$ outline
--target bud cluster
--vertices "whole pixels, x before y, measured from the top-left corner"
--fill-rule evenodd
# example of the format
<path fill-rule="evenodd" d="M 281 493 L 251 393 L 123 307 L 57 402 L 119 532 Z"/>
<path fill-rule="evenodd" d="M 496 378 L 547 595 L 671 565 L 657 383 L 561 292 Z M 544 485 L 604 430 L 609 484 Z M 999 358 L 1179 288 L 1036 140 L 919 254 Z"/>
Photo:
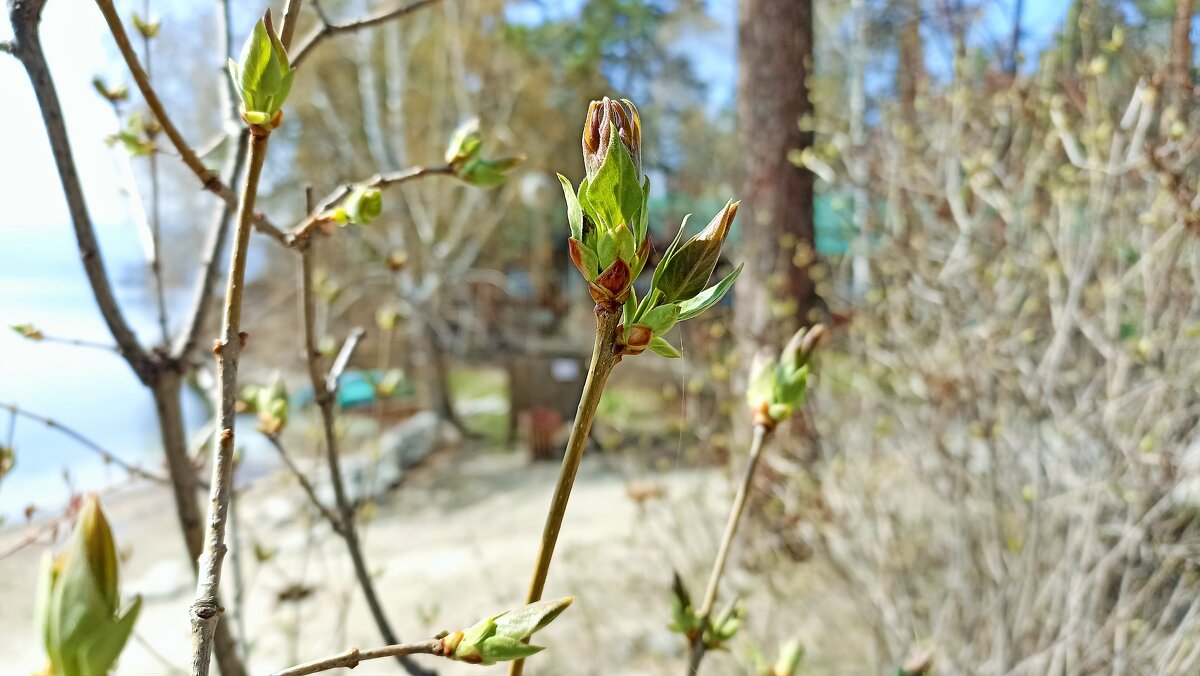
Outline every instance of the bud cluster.
<path fill-rule="evenodd" d="M 618 355 L 636 355 L 648 348 L 666 357 L 679 357 L 678 351 L 661 336 L 678 322 L 696 316 L 719 301 L 731 286 L 741 268 L 710 289 L 705 288 L 719 258 L 739 203 L 729 202 L 703 231 L 681 245 L 679 236 L 665 254 L 654 275 L 650 291 L 640 302 L 633 286 L 649 257 L 648 215 L 649 181 L 641 172 L 642 124 L 636 107 L 629 100 L 613 101 L 606 98 L 591 103 L 583 130 L 582 147 L 586 175 L 577 190 L 561 175 L 571 232 L 569 250 L 572 261 L 588 283 L 590 294 L 599 308 L 613 313 L 621 308 L 623 315 L 616 348 Z"/>
<path fill-rule="evenodd" d="M 494 159 L 481 157 L 482 143 L 478 118 L 472 118 L 460 125 L 453 134 L 445 154 L 445 160 L 455 176 L 467 184 L 477 187 L 489 188 L 498 186 L 506 181 L 509 173 L 525 160 L 523 155 Z"/>
<path fill-rule="evenodd" d="M 735 636 L 745 617 L 745 609 L 736 600 L 715 616 L 705 621 L 694 607 L 689 594 L 680 576 L 675 573 L 672 586 L 672 622 L 669 629 L 684 636 L 690 645 L 702 631 L 702 641 L 706 650 L 720 650 Z"/>
<path fill-rule="evenodd" d="M 790 340 L 778 358 L 757 355 L 751 367 L 750 383 L 747 392 L 747 401 L 753 415 L 755 424 L 771 428 L 790 417 L 805 400 L 812 354 L 826 333 L 824 325 L 818 324 L 810 328 L 802 328 Z"/>

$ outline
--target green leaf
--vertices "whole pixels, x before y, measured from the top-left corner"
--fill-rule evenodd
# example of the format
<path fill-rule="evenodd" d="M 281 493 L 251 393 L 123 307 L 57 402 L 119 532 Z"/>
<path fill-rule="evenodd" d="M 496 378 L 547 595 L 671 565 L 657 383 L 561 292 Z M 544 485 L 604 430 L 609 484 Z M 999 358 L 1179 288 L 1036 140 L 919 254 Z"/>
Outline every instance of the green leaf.
<path fill-rule="evenodd" d="M 668 358 L 679 358 L 683 355 L 661 336 L 654 336 L 648 346 L 649 349 L 659 355 Z"/>
<path fill-rule="evenodd" d="M 247 110 L 266 112 L 253 94 L 258 90 L 272 58 L 272 44 L 265 25 L 265 21 L 259 20 L 255 25 L 243 46 L 238 63 L 239 76 L 237 82 L 239 89 L 243 94 L 243 102 Z"/>
<path fill-rule="evenodd" d="M 680 312 L 680 307 L 676 304 L 667 304 L 653 308 L 637 321 L 639 323 L 649 327 L 655 335 L 660 335 L 664 334 L 672 328 L 677 322 Z"/>
<path fill-rule="evenodd" d="M 648 200 L 650 193 L 650 179 L 646 175 L 642 187 L 642 201 L 638 219 L 636 226 L 635 238 L 638 243 L 642 242 L 647 235 L 648 229 L 648 219 L 649 215 L 648 206 Z"/>
<path fill-rule="evenodd" d="M 101 631 L 99 627 L 91 640 L 81 647 L 81 662 L 90 666 L 90 673 L 107 673 L 116 661 L 126 644 L 141 609 L 142 599 L 138 595 L 129 609 L 117 620 L 106 625 Z"/>
<path fill-rule="evenodd" d="M 610 230 L 606 230 L 598 233 L 596 250 L 598 257 L 600 269 L 606 269 L 617 259 L 618 244 L 616 231 Z"/>
<path fill-rule="evenodd" d="M 678 321 L 683 321 L 697 316 L 718 302 L 726 294 L 742 271 L 744 263 L 717 284 L 701 292 L 695 296 L 680 303 L 681 311 Z"/>
<path fill-rule="evenodd" d="M 613 141 L 603 164 L 590 183 L 588 190 L 588 201 L 605 228 L 613 228 L 621 224 L 627 224 L 636 228 L 638 214 L 643 199 L 641 182 L 629 153 L 624 144 L 618 141 L 618 133 L 613 125 L 611 132 Z"/>
<path fill-rule="evenodd" d="M 523 640 L 547 626 L 573 603 L 574 597 L 564 597 L 559 599 L 540 601 L 515 609 L 496 618 L 496 634 Z"/>
<path fill-rule="evenodd" d="M 637 299 L 636 291 L 631 288 L 628 296 L 623 306 L 623 312 L 622 321 L 625 327 L 626 333 L 626 337 L 628 337 L 628 332 L 634 323 L 637 311 Z"/>
<path fill-rule="evenodd" d="M 482 665 L 490 665 L 501 662 L 525 658 L 542 651 L 543 647 L 530 644 L 510 637 L 497 635 L 483 641 L 479 648 Z"/>
<path fill-rule="evenodd" d="M 662 276 L 671 259 L 677 251 L 687 226 L 691 213 L 685 215 L 674 239 L 665 251 L 654 272 L 651 284 L 652 288 L 659 288 Z"/>
<path fill-rule="evenodd" d="M 569 180 L 561 174 L 557 174 L 559 180 L 562 186 L 567 205 L 567 213 L 573 239 L 583 242 L 583 222 L 582 209 L 578 198 Z"/>
<path fill-rule="evenodd" d="M 621 225 L 615 229 L 616 249 L 616 255 L 622 259 L 628 262 L 633 260 L 636 248 L 633 235 L 629 227 L 625 225 Z"/>

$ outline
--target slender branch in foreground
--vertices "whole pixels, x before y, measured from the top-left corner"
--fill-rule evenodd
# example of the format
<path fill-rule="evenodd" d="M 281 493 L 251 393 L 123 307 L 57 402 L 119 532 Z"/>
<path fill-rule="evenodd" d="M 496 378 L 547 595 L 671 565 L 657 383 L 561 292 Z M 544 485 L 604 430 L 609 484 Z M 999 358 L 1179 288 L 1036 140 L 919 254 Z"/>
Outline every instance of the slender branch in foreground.
<path fill-rule="evenodd" d="M 101 314 L 122 355 L 142 382 L 149 383 L 154 377 L 156 368 L 152 357 L 142 348 L 115 299 L 99 249 L 74 160 L 59 98 L 40 43 L 39 26 L 45 0 L 9 0 L 9 16 L 14 35 L 13 51 L 27 72 L 37 99 L 70 215 L 84 269 Z"/>
<path fill-rule="evenodd" d="M 588 373 L 577 411 L 544 527 L 534 571 L 526 598 L 528 604 L 542 598 L 552 558 L 575 478 L 577 474 L 600 400 L 608 378 L 619 359 L 614 350 L 621 310 L 608 310 L 596 307 L 597 325 L 595 342 Z M 523 659 L 510 663 L 509 676 L 520 676 L 523 671 Z"/>
<path fill-rule="evenodd" d="M 772 427 L 764 424 L 755 424 L 754 431 L 747 464 L 730 510 L 727 522 L 710 575 L 704 598 L 698 611 L 699 627 L 691 643 L 687 671 L 689 675 L 696 674 L 706 651 L 704 637 L 717 597 L 719 585 L 725 569 L 732 543 L 736 534 L 757 467 L 762 454 L 765 440 L 772 431 Z"/>
<path fill-rule="evenodd" d="M 240 328 L 252 215 L 263 164 L 265 159 L 269 135 L 255 132 L 251 136 L 250 159 L 239 208 L 232 258 L 227 285 L 222 336 L 214 347 L 217 358 L 217 416 L 219 424 L 212 472 L 208 526 L 196 597 L 191 607 L 193 652 L 192 673 L 196 676 L 206 676 L 209 670 L 213 636 L 222 611 L 218 601 L 219 584 L 226 547 L 225 530 L 232 487 L 232 464 L 234 448 L 234 422 L 236 413 L 237 375 L 240 353 L 245 336 Z"/>
<path fill-rule="evenodd" d="M 122 459 L 77 431 L 51 418 L 39 415 L 21 408 L 14 404 L 0 403 L 0 409 L 6 410 L 14 415 L 38 422 L 72 439 L 88 450 L 100 456 L 104 462 L 116 465 L 131 475 L 159 483 L 169 484 L 167 477 L 143 469 Z"/>
<path fill-rule="evenodd" d="M 363 661 L 391 657 L 402 657 L 419 654 L 438 655 L 444 643 L 440 640 L 431 640 L 417 643 L 389 645 L 381 648 L 366 650 L 352 648 L 338 655 L 306 663 L 276 672 L 271 676 L 302 676 L 340 668 L 353 669 Z"/>
<path fill-rule="evenodd" d="M 315 488 L 304 473 L 295 463 L 277 435 L 264 435 L 275 449 L 287 468 L 295 477 L 311 503 L 328 522 L 335 532 L 341 535 L 343 532 L 341 520 L 317 496 Z"/>
<path fill-rule="evenodd" d="M 327 372 L 322 368 L 316 328 L 316 295 L 314 290 L 311 242 L 306 242 L 300 247 L 301 263 L 301 287 L 306 360 L 311 384 L 322 420 L 329 476 L 341 525 L 340 534 L 344 540 L 354 568 L 356 577 L 373 618 L 385 642 L 389 644 L 398 644 L 399 640 L 391 626 L 370 576 L 356 528 L 354 507 L 346 494 L 341 471 L 335 426 L 335 401 L 337 376 L 349 360 L 361 337 L 357 332 L 349 338 L 337 359 L 333 370 Z M 403 655 L 396 656 L 407 672 L 414 675 L 432 675 Z"/>
<path fill-rule="evenodd" d="M 346 184 L 331 193 L 310 209 L 307 216 L 286 238 L 286 244 L 294 247 L 310 237 L 313 231 L 330 220 L 327 213 L 353 192 L 359 189 L 383 189 L 425 177 L 443 175 L 453 176 L 455 171 L 448 165 L 430 168 L 418 167 L 376 175 L 357 183 Z"/>
<path fill-rule="evenodd" d="M 395 19 L 432 4 L 438 0 L 415 0 L 411 2 L 401 3 L 395 6 L 357 19 L 336 23 L 327 21 L 323 13 L 319 12 L 322 26 L 304 38 L 292 55 L 292 66 L 297 67 L 319 43 L 326 38 L 336 34 L 355 31 L 377 25 Z"/>

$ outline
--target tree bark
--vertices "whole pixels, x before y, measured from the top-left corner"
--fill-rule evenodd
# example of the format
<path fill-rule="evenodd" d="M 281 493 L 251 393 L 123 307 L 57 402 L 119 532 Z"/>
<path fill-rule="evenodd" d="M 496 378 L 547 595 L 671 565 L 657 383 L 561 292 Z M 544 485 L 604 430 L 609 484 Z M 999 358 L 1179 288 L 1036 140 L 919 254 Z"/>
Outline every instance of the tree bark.
<path fill-rule="evenodd" d="M 1191 65 L 1193 48 L 1190 35 L 1193 13 L 1193 0 L 1176 0 L 1176 13 L 1172 26 L 1169 67 L 1168 102 L 1177 108 L 1181 119 L 1187 120 L 1194 86 L 1191 75 Z"/>
<path fill-rule="evenodd" d="M 813 67 L 813 16 L 811 0 L 739 0 L 739 65 L 737 114 L 742 166 L 741 190 L 743 258 L 750 262 L 736 286 L 738 324 L 751 351 L 763 345 L 779 346 L 800 326 L 812 323 L 818 299 L 810 271 L 816 260 L 813 201 L 814 173 L 789 161 L 788 154 L 812 146 L 811 125 L 801 123 L 814 112 L 806 81 Z"/>

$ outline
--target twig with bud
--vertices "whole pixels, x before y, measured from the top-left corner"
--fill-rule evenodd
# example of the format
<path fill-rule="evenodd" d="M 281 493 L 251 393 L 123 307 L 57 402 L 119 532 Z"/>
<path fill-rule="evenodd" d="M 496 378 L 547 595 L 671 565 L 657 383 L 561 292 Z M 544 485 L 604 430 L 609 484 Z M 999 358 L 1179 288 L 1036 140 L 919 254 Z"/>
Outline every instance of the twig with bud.
<path fill-rule="evenodd" d="M 192 673 L 196 676 L 206 676 L 209 672 L 214 635 L 222 610 L 218 597 L 223 561 L 227 549 L 225 538 L 232 484 L 238 364 L 247 336 L 240 328 L 249 242 L 259 182 L 271 132 L 282 123 L 282 108 L 289 94 L 294 73 L 288 62 L 286 47 L 274 29 L 269 9 L 248 37 L 238 62 L 230 61 L 230 73 L 242 103 L 242 117 L 249 128 L 251 141 L 248 167 L 240 198 L 226 294 L 221 337 L 213 348 L 217 364 L 217 414 L 218 424 L 210 490 L 210 510 L 195 599 L 190 610 L 192 629 Z"/>
<path fill-rule="evenodd" d="M 391 657 L 402 657 L 419 654 L 433 655 L 472 664 L 489 665 L 526 657 L 538 653 L 544 648 L 527 643 L 531 636 L 548 625 L 572 603 L 574 597 L 566 597 L 561 599 L 531 604 L 482 619 L 467 629 L 453 632 L 445 632 L 431 640 L 407 644 L 395 644 L 371 650 L 349 649 L 343 653 L 275 672 L 272 676 L 303 676 L 339 668 L 354 668 L 363 661 Z"/>
<path fill-rule="evenodd" d="M 587 283 L 595 308 L 597 325 L 591 362 L 541 539 L 526 602 L 541 599 L 573 484 L 607 379 L 622 357 L 637 355 L 647 349 L 669 358 L 682 356 L 662 336 L 680 321 L 697 316 L 718 302 L 733 284 L 740 268 L 716 285 L 705 290 L 735 216 L 738 204 L 730 202 L 704 231 L 680 247 L 678 237 L 654 275 L 648 295 L 639 302 L 634 286 L 650 256 L 648 199 L 650 192 L 649 178 L 641 174 L 642 127 L 639 114 L 633 102 L 604 99 L 590 103 L 582 134 L 582 149 L 586 176 L 575 189 L 567 178 L 559 175 L 566 200 L 570 234 L 568 245 L 571 259 Z M 520 676 L 524 667 L 519 659 L 510 666 L 509 676 Z"/>
<path fill-rule="evenodd" d="M 756 359 L 752 369 L 747 398 L 753 420 L 753 435 L 746 466 L 734 498 L 709 578 L 705 594 L 699 609 L 693 611 L 682 581 L 676 576 L 674 592 L 675 619 L 673 628 L 686 636 L 689 642 L 687 674 L 695 675 L 706 652 L 723 646 L 736 632 L 741 619 L 734 604 L 714 619 L 713 614 L 720 584 L 763 450 L 766 442 L 779 423 L 789 419 L 806 398 L 811 356 L 825 334 L 824 326 L 819 324 L 809 329 L 802 329 L 794 335 L 778 358 Z"/>

